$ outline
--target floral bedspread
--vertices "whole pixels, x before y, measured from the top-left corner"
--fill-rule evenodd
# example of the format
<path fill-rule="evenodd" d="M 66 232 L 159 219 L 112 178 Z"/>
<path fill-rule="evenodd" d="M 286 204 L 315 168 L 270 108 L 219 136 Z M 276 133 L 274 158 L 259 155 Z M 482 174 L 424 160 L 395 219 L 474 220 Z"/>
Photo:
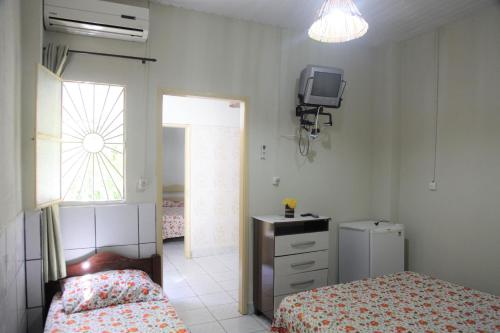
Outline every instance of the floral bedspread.
<path fill-rule="evenodd" d="M 153 301 L 134 303 L 130 303 L 93 310 L 69 314 L 64 313 L 61 294 L 56 294 L 53 299 L 48 315 L 45 327 L 45 333 L 68 333 L 72 332 L 87 333 L 143 332 L 184 333 L 189 332 L 184 324 L 166 298 L 160 301 Z"/>
<path fill-rule="evenodd" d="M 403 272 L 372 279 L 368 279 L 311 290 L 286 297 L 276 311 L 271 332 L 287 333 L 328 332 L 500 332 L 500 297 L 481 292 L 427 276 L 411 272 Z"/>
<path fill-rule="evenodd" d="M 180 207 L 163 207 L 162 224 L 162 235 L 163 239 L 173 238 L 178 237 L 184 237 L 184 208 Z"/>

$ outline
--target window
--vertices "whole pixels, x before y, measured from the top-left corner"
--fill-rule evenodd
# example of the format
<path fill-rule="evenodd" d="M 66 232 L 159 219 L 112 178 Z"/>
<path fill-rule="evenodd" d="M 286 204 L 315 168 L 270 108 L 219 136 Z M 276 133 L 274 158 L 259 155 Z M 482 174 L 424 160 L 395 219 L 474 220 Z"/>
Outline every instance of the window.
<path fill-rule="evenodd" d="M 61 185 L 63 201 L 115 201 L 124 199 L 124 87 L 114 85 L 74 82 L 67 81 L 63 83 L 62 96 L 62 141 L 61 164 Z"/>

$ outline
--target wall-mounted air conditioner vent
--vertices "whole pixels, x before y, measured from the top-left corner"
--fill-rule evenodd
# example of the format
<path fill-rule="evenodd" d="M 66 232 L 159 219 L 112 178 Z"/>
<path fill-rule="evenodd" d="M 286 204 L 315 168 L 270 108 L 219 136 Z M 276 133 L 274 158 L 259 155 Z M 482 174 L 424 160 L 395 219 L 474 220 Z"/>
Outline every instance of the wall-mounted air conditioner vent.
<path fill-rule="evenodd" d="M 45 0 L 44 5 L 44 25 L 47 30 L 79 34 L 98 37 L 101 37 L 143 42 L 147 40 L 149 28 L 149 10 L 147 0 Z"/>

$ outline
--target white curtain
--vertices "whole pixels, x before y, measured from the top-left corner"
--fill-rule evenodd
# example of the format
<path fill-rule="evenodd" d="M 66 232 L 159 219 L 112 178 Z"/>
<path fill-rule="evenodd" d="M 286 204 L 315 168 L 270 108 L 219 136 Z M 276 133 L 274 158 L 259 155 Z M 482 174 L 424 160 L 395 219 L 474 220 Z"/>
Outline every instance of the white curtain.
<path fill-rule="evenodd" d="M 43 55 L 43 59 L 42 61 L 44 66 L 56 74 L 56 75 L 61 76 L 65 68 L 68 56 L 68 47 L 64 45 L 55 45 L 51 43 L 47 43 L 49 44 L 44 48 Z"/>

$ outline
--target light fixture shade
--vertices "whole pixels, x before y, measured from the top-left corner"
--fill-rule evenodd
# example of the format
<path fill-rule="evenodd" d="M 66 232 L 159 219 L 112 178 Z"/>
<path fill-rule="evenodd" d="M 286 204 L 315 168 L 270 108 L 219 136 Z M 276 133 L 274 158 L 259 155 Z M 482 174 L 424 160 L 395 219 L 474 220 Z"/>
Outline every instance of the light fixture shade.
<path fill-rule="evenodd" d="M 352 0 L 325 0 L 318 13 L 317 18 L 308 31 L 309 37 L 320 42 L 331 43 L 339 43 L 348 41 L 362 37 L 368 30 L 368 24 L 363 18 L 357 7 Z"/>

